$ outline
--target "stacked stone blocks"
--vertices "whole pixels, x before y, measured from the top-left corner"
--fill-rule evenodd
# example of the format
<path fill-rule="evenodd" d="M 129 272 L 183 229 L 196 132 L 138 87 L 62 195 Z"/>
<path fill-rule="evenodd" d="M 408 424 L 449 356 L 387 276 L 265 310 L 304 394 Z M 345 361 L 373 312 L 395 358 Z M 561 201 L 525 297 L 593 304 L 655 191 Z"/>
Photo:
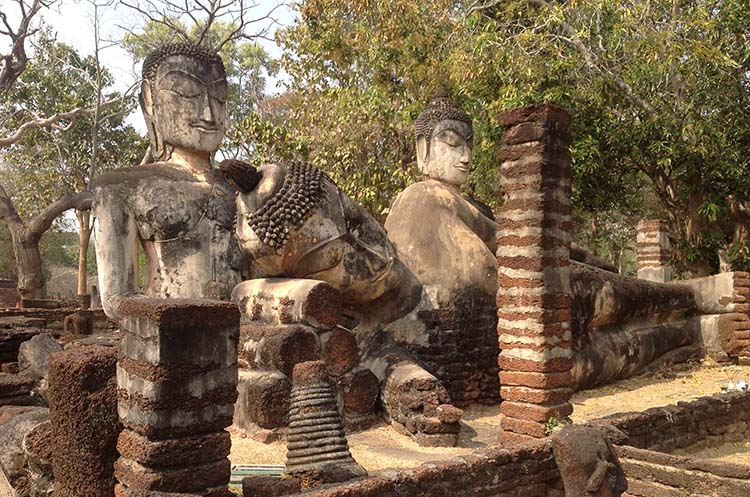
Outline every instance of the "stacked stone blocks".
<path fill-rule="evenodd" d="M 116 444 L 120 457 L 115 464 L 115 475 L 119 483 L 115 489 L 118 496 L 168 496 L 177 494 L 223 497 L 231 495 L 227 488 L 230 476 L 229 452 L 231 443 L 230 435 L 223 429 L 231 425 L 237 392 L 237 346 L 239 335 L 239 312 L 234 304 L 214 301 L 182 299 L 131 299 L 120 306 L 123 333 L 117 366 L 118 412 L 124 428 Z"/>
<path fill-rule="evenodd" d="M 343 481 L 367 474 L 351 456 L 345 434 L 343 420 L 336 401 L 336 387 L 328 375 L 326 363 L 322 361 L 311 361 L 297 364 L 293 372 L 293 384 L 289 416 L 289 433 L 287 439 L 287 456 L 285 473 L 301 478 L 303 488 L 336 481 Z"/>
<path fill-rule="evenodd" d="M 668 225 L 665 221 L 658 219 L 654 220 L 641 220 L 637 226 L 637 278 L 657 282 L 668 282 L 673 280 L 673 272 L 670 265 L 671 257 L 671 250 L 668 232 Z"/>
<path fill-rule="evenodd" d="M 449 393 L 452 405 L 462 407 L 475 403 L 494 405 L 499 402 L 498 391 L 498 374 L 497 321 L 494 297 L 478 289 L 467 289 L 457 293 L 453 301 L 433 310 L 419 311 L 419 319 L 425 326 L 427 334 L 426 343 L 399 342 L 400 345 L 411 352 L 427 365 L 429 371 L 437 377 Z"/>
<path fill-rule="evenodd" d="M 564 109 L 549 105 L 538 105 L 511 110 L 500 116 L 500 123 L 507 128 L 501 140 L 501 174 L 503 203 L 498 216 L 498 291 L 497 296 L 501 410 L 503 439 L 508 441 L 545 436 L 545 425 L 550 418 L 563 418 L 573 412 L 569 401 L 571 390 L 572 345 L 570 323 L 570 214 L 571 176 L 569 147 L 570 139 L 570 116 Z"/>

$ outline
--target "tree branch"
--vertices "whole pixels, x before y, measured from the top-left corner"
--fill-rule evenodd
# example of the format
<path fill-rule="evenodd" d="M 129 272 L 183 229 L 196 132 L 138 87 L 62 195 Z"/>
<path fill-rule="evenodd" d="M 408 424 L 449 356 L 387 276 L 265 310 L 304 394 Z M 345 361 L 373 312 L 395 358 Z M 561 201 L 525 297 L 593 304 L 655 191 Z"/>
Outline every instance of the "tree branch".
<path fill-rule="evenodd" d="M 559 26 L 565 36 L 560 36 L 564 41 L 570 45 L 582 55 L 584 62 L 590 69 L 604 74 L 609 77 L 618 89 L 622 91 L 627 98 L 634 104 L 646 112 L 652 117 L 655 117 L 655 111 L 651 104 L 637 94 L 629 84 L 620 77 L 612 72 L 595 52 L 587 45 L 583 41 L 577 34 L 576 29 L 566 21 L 563 20 L 559 22 Z M 545 0 L 526 0 L 531 6 L 549 8 L 550 4 Z"/>
<path fill-rule="evenodd" d="M 57 114 L 44 118 L 35 119 L 27 122 L 18 127 L 12 134 L 4 137 L 0 137 L 0 148 L 12 145 L 20 141 L 25 133 L 34 129 L 55 129 L 66 130 L 70 128 L 78 117 L 83 114 L 93 113 L 97 110 L 97 106 L 86 108 L 77 107 L 69 111 Z M 123 100 L 125 96 L 116 98 L 105 101 L 98 107 L 101 109 L 107 106 Z M 60 126 L 61 121 L 68 121 L 68 125 Z"/>
<path fill-rule="evenodd" d="M 32 4 L 27 8 L 25 0 L 15 0 L 21 12 L 21 18 L 17 29 L 13 29 L 9 24 L 6 12 L 0 12 L 0 17 L 5 27 L 0 33 L 10 38 L 11 45 L 9 53 L 0 55 L 0 92 L 7 91 L 26 68 L 28 61 L 25 44 L 26 39 L 37 31 L 31 28 L 32 20 L 41 9 L 49 6 L 56 0 L 33 0 Z"/>
<path fill-rule="evenodd" d="M 70 209 L 85 210 L 90 210 L 93 196 L 89 190 L 75 194 L 67 195 L 59 199 L 44 209 L 44 211 L 27 222 L 28 231 L 31 236 L 40 236 L 51 227 L 52 223 L 64 212 Z"/>
<path fill-rule="evenodd" d="M 13 205 L 12 201 L 2 186 L 0 184 L 0 217 L 7 222 L 9 226 L 15 230 L 22 228 L 24 224 L 18 212 Z"/>

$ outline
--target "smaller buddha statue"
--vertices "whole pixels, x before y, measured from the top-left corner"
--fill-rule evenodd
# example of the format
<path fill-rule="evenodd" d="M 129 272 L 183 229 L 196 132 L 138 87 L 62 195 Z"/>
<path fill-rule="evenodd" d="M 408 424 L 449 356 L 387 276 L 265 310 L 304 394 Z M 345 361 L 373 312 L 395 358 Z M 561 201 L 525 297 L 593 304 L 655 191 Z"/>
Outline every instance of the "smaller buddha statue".
<path fill-rule="evenodd" d="M 474 287 L 493 296 L 497 289 L 496 260 L 496 226 L 486 209 L 484 214 L 477 202 L 473 202 L 461 195 L 460 188 L 466 181 L 471 167 L 473 128 L 470 116 L 454 104 L 443 89 L 439 89 L 426 109 L 420 114 L 415 124 L 417 163 L 425 179 L 408 187 L 395 199 L 384 225 L 389 237 L 396 247 L 399 257 L 423 285 L 439 287 L 438 300 L 448 300 L 453 292 Z"/>
<path fill-rule="evenodd" d="M 143 63 L 140 101 L 148 131 L 151 159 L 147 164 L 104 174 L 97 179 L 93 187 L 97 262 L 103 309 L 111 319 L 119 319 L 119 304 L 123 299 L 143 295 L 154 297 L 229 299 L 232 289 L 248 271 L 249 263 L 234 238 L 235 190 L 211 164 L 212 155 L 216 152 L 224 136 L 226 120 L 227 84 L 223 62 L 217 54 L 204 47 L 188 44 L 166 44 L 151 52 Z M 146 289 L 138 288 L 138 244 L 144 251 L 148 269 Z"/>

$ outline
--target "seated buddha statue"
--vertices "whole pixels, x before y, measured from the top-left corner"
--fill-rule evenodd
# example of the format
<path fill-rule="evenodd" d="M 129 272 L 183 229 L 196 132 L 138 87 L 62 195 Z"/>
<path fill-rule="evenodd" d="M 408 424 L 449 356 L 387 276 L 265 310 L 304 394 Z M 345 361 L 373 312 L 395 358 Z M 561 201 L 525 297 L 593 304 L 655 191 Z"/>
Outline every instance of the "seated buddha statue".
<path fill-rule="evenodd" d="M 103 307 L 109 318 L 118 319 L 122 299 L 143 295 L 154 297 L 228 299 L 233 288 L 247 271 L 248 261 L 239 248 L 234 236 L 235 190 L 210 163 L 225 134 L 227 85 L 223 62 L 218 55 L 203 47 L 187 44 L 166 44 L 151 52 L 143 62 L 140 104 L 147 124 L 151 161 L 146 164 L 101 175 L 93 186 L 96 248 L 99 282 Z M 144 290 L 138 287 L 138 245 L 142 246 L 148 269 L 147 281 Z"/>
<path fill-rule="evenodd" d="M 497 288 L 496 257 L 496 226 L 494 220 L 482 211 L 476 201 L 471 201 L 461 194 L 460 189 L 467 179 L 471 165 L 472 137 L 473 131 L 471 117 L 453 103 L 442 88 L 436 92 L 432 100 L 415 122 L 417 163 L 425 179 L 408 187 L 398 195 L 391 207 L 385 226 L 389 237 L 396 247 L 398 256 L 424 286 L 439 286 L 438 301 L 446 300 L 457 290 L 473 287 L 494 296 Z"/>

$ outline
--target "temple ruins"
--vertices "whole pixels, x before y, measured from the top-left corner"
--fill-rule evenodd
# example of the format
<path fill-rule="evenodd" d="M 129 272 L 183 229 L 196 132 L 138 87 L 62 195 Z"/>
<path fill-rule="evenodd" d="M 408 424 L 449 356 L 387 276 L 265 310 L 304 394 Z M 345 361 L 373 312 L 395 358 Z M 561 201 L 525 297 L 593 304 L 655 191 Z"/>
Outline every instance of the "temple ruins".
<path fill-rule="evenodd" d="M 321 169 L 299 160 L 255 166 L 235 159 L 213 164 L 226 126 L 227 81 L 222 59 L 208 49 L 187 44 L 167 44 L 145 57 L 140 100 L 151 144 L 147 163 L 100 176 L 93 188 L 96 245 L 102 308 L 75 305 L 55 307 L 47 301 L 16 303 L 3 286 L 0 319 L 0 496 L 144 497 L 304 495 L 308 497 L 426 496 L 443 495 L 522 497 L 719 495 L 750 495 L 750 467 L 740 464 L 721 464 L 689 455 L 691 450 L 750 437 L 750 392 L 733 391 L 637 412 L 616 404 L 614 412 L 573 424 L 574 395 L 667 365 L 703 360 L 729 363 L 750 354 L 750 273 L 727 272 L 703 278 L 676 280 L 671 265 L 667 222 L 647 219 L 638 224 L 638 278 L 628 277 L 571 241 L 571 112 L 547 103 L 511 109 L 494 116 L 505 130 L 497 143 L 501 183 L 496 211 L 460 192 L 470 170 L 474 128 L 471 117 L 439 88 L 415 122 L 415 151 L 422 179 L 398 194 L 383 225 L 353 200 Z M 373 472 L 359 457 L 351 437 L 369 430 L 395 432 L 401 445 L 435 451 L 434 462 Z M 263 460 L 238 461 L 234 443 L 245 440 L 286 446 L 283 477 L 253 474 L 232 490 L 233 465 L 268 463 Z M 498 414 L 491 446 L 480 444 L 474 426 L 478 407 Z M 138 245 L 146 258 L 146 286 L 138 286 Z"/>

